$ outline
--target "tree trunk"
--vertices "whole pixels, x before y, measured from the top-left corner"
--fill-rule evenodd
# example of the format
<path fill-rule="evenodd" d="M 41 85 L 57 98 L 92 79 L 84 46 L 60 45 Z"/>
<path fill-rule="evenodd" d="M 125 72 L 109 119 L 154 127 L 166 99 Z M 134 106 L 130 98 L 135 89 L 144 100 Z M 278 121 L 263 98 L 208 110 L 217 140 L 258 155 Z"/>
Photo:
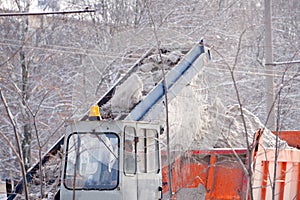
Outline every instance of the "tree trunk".
<path fill-rule="evenodd" d="M 29 115 L 28 111 L 26 110 L 26 106 L 28 99 L 29 94 L 28 93 L 28 80 L 29 76 L 28 69 L 28 65 L 26 62 L 25 52 L 21 48 L 19 55 L 20 53 L 20 58 L 22 74 L 22 103 L 21 107 L 23 115 L 24 123 L 23 128 L 22 147 L 23 157 L 26 171 L 30 166 L 31 156 L 31 129 Z M 27 28 L 24 29 L 27 30 Z"/>
<path fill-rule="evenodd" d="M 29 115 L 27 110 L 26 109 L 26 103 L 28 99 L 28 65 L 26 64 L 25 57 L 25 53 L 22 49 L 20 52 L 20 56 L 22 73 L 22 104 L 24 124 L 23 127 L 22 147 L 23 157 L 26 171 L 30 166 L 31 156 L 31 137 L 32 139 L 31 133 L 31 129 Z"/>

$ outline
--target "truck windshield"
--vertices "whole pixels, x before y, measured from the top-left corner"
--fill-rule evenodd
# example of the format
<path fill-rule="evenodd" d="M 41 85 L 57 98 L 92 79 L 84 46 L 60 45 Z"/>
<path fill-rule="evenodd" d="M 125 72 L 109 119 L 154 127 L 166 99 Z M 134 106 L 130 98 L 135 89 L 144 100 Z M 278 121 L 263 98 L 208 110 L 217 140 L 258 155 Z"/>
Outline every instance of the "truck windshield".
<path fill-rule="evenodd" d="M 110 190 L 116 188 L 118 184 L 119 180 L 118 172 L 119 166 L 119 137 L 114 133 L 72 133 L 67 139 L 67 148 L 66 159 L 64 177 L 64 184 L 67 189 L 106 190 Z"/>

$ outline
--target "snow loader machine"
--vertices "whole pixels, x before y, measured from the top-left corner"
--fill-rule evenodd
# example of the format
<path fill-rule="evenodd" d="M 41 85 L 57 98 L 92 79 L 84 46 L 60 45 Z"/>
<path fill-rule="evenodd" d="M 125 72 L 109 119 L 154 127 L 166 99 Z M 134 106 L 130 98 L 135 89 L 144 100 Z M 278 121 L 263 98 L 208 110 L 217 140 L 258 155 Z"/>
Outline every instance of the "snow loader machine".
<path fill-rule="evenodd" d="M 168 97 L 171 101 L 182 90 L 210 59 L 210 53 L 208 48 L 204 47 L 203 40 L 200 40 L 184 57 L 181 61 L 166 74 L 165 81 L 161 81 L 125 116 L 120 116 L 121 120 L 101 120 L 99 113 L 99 107 L 108 101 L 111 97 L 116 86 L 124 82 L 125 80 L 120 80 L 100 99 L 96 105 L 91 107 L 90 114 L 81 121 L 75 122 L 68 127 L 65 141 L 63 168 L 61 176 L 60 199 L 137 199 L 162 199 L 167 187 L 167 183 L 162 181 L 162 173 L 167 170 L 162 168 L 161 144 L 159 136 L 162 134 L 163 130 L 159 124 L 143 122 L 143 117 L 147 114 L 154 119 L 161 111 L 161 107 L 164 103 L 164 96 L 166 87 L 170 94 Z M 124 78 L 127 79 L 139 64 L 135 64 Z"/>

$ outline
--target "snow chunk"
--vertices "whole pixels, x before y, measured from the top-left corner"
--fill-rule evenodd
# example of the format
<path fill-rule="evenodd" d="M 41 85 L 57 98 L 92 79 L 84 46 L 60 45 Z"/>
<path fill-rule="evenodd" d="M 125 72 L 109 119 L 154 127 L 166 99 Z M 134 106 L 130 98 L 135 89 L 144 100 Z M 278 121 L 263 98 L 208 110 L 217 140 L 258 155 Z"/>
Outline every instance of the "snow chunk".
<path fill-rule="evenodd" d="M 167 54 L 167 60 L 169 64 L 173 65 L 177 64 L 183 55 L 181 51 L 177 50 L 178 51 L 173 51 Z"/>
<path fill-rule="evenodd" d="M 158 66 L 154 63 L 146 63 L 142 65 L 139 67 L 139 68 L 141 72 L 150 72 L 154 70 L 152 69 L 158 69 Z"/>
<path fill-rule="evenodd" d="M 162 63 L 169 65 L 167 66 L 172 66 L 178 63 L 181 58 L 184 55 L 180 52 L 182 51 L 175 51 L 165 54 L 154 54 L 148 57 L 148 61 L 145 62 L 161 64 Z"/>
<path fill-rule="evenodd" d="M 142 96 L 143 87 L 143 83 L 140 77 L 135 73 L 134 73 L 121 85 L 117 87 L 115 93 L 112 98 L 111 101 L 111 108 L 113 113 L 127 113 L 141 100 Z"/>

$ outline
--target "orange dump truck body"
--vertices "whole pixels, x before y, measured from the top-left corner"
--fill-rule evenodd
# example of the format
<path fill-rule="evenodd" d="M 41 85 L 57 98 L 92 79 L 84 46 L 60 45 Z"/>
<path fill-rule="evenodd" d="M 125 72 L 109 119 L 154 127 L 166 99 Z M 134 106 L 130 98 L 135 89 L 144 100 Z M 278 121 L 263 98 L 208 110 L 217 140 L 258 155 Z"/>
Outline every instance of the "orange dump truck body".
<path fill-rule="evenodd" d="M 247 163 L 247 149 L 213 149 L 211 150 L 196 150 L 188 151 L 177 157 L 171 165 L 172 169 L 171 175 L 172 179 L 172 189 L 173 197 L 176 197 L 176 192 L 183 188 L 197 188 L 200 184 L 206 189 L 205 196 L 200 199 L 232 200 L 230 199 L 249 199 L 247 187 L 247 177 L 246 173 Z M 258 131 L 255 136 L 258 141 L 252 145 L 257 145 L 256 152 L 252 155 L 253 177 L 252 175 L 253 185 L 253 199 L 262 200 L 271 199 L 274 194 L 274 199 L 279 200 L 291 199 L 300 200 L 300 151 L 296 149 L 283 149 L 279 151 L 276 163 L 275 193 L 272 194 L 272 184 L 274 179 L 275 153 L 275 149 L 265 149 L 259 144 L 262 140 L 262 136 L 256 137 L 262 132 Z M 163 165 L 162 173 L 163 189 L 164 194 L 168 194 L 168 165 Z M 298 140 L 300 135 L 296 135 Z"/>
<path fill-rule="evenodd" d="M 199 184 L 203 185 L 206 190 L 205 199 L 224 199 L 222 200 L 231 199 L 245 199 L 246 195 L 246 188 L 247 180 L 243 169 L 245 164 L 247 151 L 244 149 L 215 149 L 211 150 L 200 150 L 188 151 L 182 156 L 178 157 L 172 164 L 172 190 L 176 197 L 176 192 L 182 188 L 197 188 Z M 163 192 L 168 193 L 168 168 L 166 164 L 162 169 L 163 185 Z M 241 163 L 237 160 L 236 155 L 240 158 Z"/>
<path fill-rule="evenodd" d="M 295 131 L 295 130 L 293 131 L 282 131 L 278 132 L 278 137 L 281 139 L 286 141 L 289 145 L 290 146 L 300 149 L 300 131 Z M 272 133 L 276 135 L 276 132 L 274 132 Z"/>

